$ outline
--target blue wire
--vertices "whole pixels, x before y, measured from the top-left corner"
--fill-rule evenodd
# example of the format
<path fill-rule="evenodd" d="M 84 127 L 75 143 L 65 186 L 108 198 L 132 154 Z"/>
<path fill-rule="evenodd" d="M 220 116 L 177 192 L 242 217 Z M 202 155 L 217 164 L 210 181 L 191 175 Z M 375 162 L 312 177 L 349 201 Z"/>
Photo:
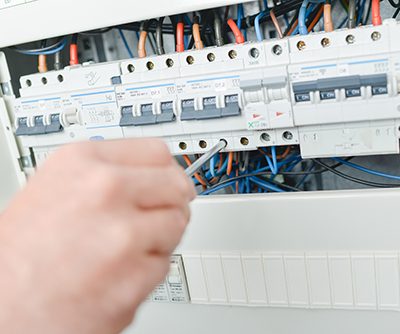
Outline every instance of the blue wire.
<path fill-rule="evenodd" d="M 304 184 L 306 180 L 310 175 L 311 174 L 308 174 L 304 175 L 302 179 L 294 186 L 297 188 L 298 188 Z M 307 172 L 311 172 L 315 167 L 315 163 L 313 163 L 309 169 L 308 168 Z"/>
<path fill-rule="evenodd" d="M 234 185 L 237 181 L 232 181 L 227 183 L 216 187 L 212 189 L 207 190 L 201 193 L 200 195 L 208 195 L 215 192 L 230 186 Z"/>
<path fill-rule="evenodd" d="M 268 183 L 256 177 L 249 177 L 250 181 L 265 189 L 275 192 L 283 192 L 285 191 L 281 189 L 274 185 Z"/>
<path fill-rule="evenodd" d="M 134 58 L 134 56 L 130 48 L 126 38 L 123 31 L 121 30 L 123 29 L 118 29 L 119 33 L 125 47 L 128 54 L 130 58 Z"/>
<path fill-rule="evenodd" d="M 306 18 L 307 19 L 313 10 L 314 10 L 315 6 L 314 4 L 311 4 L 307 10 L 306 15 L 305 14 Z M 299 26 L 298 24 L 292 33 L 291 36 L 295 35 L 299 33 Z M 307 31 L 308 33 L 308 30 Z"/>
<path fill-rule="evenodd" d="M 240 30 L 242 27 L 243 10 L 243 5 L 241 4 L 240 3 L 237 7 L 237 25 Z"/>
<path fill-rule="evenodd" d="M 212 177 L 216 177 L 215 167 L 216 163 L 216 160 L 217 156 L 214 156 L 210 161 L 210 169 L 211 175 Z"/>
<path fill-rule="evenodd" d="M 343 21 L 339 24 L 338 29 L 342 28 L 346 23 L 348 20 L 347 16 Z"/>
<path fill-rule="evenodd" d="M 395 180 L 400 180 L 400 176 L 388 174 L 378 171 L 372 170 L 368 168 L 358 165 L 342 159 L 338 158 L 334 158 L 335 161 L 342 163 L 342 164 L 347 166 L 369 174 Z"/>
<path fill-rule="evenodd" d="M 257 38 L 258 41 L 263 41 L 264 39 L 264 37 L 261 28 L 260 21 L 266 14 L 266 12 L 260 12 L 256 17 L 254 23 L 255 31 Z"/>
<path fill-rule="evenodd" d="M 268 1 L 267 0 L 263 0 L 264 5 L 264 9 L 267 10 L 268 8 Z"/>
<path fill-rule="evenodd" d="M 361 3 L 358 13 L 357 20 L 357 24 L 358 26 L 361 22 L 361 20 L 363 16 L 365 8 L 366 0 L 363 0 Z"/>
<path fill-rule="evenodd" d="M 32 52 L 28 51 L 18 50 L 18 52 L 22 54 L 35 56 L 44 55 L 52 55 L 61 51 L 64 49 L 67 43 L 67 38 L 65 38 L 58 47 L 55 48 L 51 50 L 38 52 Z"/>
<path fill-rule="evenodd" d="M 288 26 L 289 28 L 290 23 L 287 15 L 286 12 L 283 17 L 287 28 Z"/>
<path fill-rule="evenodd" d="M 307 35 L 308 33 L 307 27 L 306 24 L 306 18 L 307 8 L 309 4 L 310 1 L 308 0 L 304 0 L 300 8 L 300 9 L 298 17 L 298 26 L 300 35 Z"/>
<path fill-rule="evenodd" d="M 276 150 L 275 146 L 273 146 L 271 147 L 272 159 L 274 168 L 273 173 L 276 174 L 278 173 L 278 169 L 277 160 Z"/>

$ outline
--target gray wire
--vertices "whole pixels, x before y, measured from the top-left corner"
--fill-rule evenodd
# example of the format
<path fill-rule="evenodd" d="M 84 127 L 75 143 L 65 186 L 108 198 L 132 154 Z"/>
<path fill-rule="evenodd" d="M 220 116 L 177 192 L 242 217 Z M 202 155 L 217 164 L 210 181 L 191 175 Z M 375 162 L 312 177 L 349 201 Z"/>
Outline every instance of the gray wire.
<path fill-rule="evenodd" d="M 356 1 L 354 0 L 349 0 L 348 17 L 348 28 L 355 28 L 356 26 Z"/>
<path fill-rule="evenodd" d="M 214 19 L 214 26 L 216 45 L 219 47 L 224 45 L 224 42 L 222 30 L 222 24 L 218 14 L 216 13 L 215 12 Z"/>
<path fill-rule="evenodd" d="M 61 52 L 57 52 L 54 56 L 54 69 L 56 70 L 60 70 L 62 69 L 62 65 Z"/>
<path fill-rule="evenodd" d="M 217 154 L 221 151 L 227 146 L 227 142 L 225 140 L 221 139 L 218 143 L 207 152 L 203 155 L 190 166 L 185 170 L 186 175 L 190 177 L 192 177 L 202 166 L 208 162 Z"/>

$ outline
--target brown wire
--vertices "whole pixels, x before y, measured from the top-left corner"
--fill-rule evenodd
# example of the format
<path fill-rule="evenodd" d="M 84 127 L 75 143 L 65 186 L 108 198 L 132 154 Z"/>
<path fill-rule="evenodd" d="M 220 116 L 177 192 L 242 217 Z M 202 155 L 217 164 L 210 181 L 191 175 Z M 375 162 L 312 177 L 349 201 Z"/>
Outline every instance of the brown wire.
<path fill-rule="evenodd" d="M 279 38 L 283 38 L 283 33 L 278 21 L 275 15 L 273 10 L 270 11 L 270 16 L 275 27 L 277 31 Z"/>
<path fill-rule="evenodd" d="M 46 73 L 48 70 L 47 63 L 47 59 L 46 55 L 39 55 L 38 60 L 38 69 L 39 73 Z"/>
<path fill-rule="evenodd" d="M 313 21 L 309 24 L 308 28 L 308 32 L 312 31 L 312 30 L 316 25 L 319 21 L 322 15 L 324 10 L 323 6 L 321 6 L 316 16 Z"/>
<path fill-rule="evenodd" d="M 145 58 L 147 55 L 146 49 L 146 45 L 147 35 L 148 35 L 147 31 L 144 30 L 140 32 L 140 35 L 138 45 L 138 54 L 139 58 Z"/>
<path fill-rule="evenodd" d="M 204 47 L 203 40 L 202 42 L 201 36 L 200 27 L 198 23 L 194 23 L 192 28 L 193 32 L 193 36 L 195 48 L 198 49 L 203 49 Z"/>
<path fill-rule="evenodd" d="M 324 28 L 325 32 L 331 32 L 334 30 L 333 26 L 331 9 L 331 5 L 330 3 L 326 3 L 323 7 L 324 23 Z"/>

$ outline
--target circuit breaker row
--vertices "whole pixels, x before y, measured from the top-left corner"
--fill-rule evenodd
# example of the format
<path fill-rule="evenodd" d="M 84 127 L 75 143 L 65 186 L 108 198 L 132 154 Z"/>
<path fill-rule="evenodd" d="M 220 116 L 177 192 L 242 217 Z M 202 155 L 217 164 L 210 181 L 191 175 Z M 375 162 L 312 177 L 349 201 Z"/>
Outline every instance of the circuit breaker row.
<path fill-rule="evenodd" d="M 390 20 L 378 27 L 368 27 L 273 40 L 192 51 L 182 53 L 100 64 L 86 64 L 44 74 L 37 74 L 21 78 L 21 97 L 15 101 L 15 128 L 23 146 L 41 150 L 77 140 L 152 136 L 163 137 L 174 154 L 202 153 L 222 137 L 228 142 L 227 150 L 250 150 L 260 146 L 299 144 L 303 157 L 392 153 L 398 153 L 398 124 L 400 117 L 400 44 L 396 39 L 400 31 L 400 25 Z"/>

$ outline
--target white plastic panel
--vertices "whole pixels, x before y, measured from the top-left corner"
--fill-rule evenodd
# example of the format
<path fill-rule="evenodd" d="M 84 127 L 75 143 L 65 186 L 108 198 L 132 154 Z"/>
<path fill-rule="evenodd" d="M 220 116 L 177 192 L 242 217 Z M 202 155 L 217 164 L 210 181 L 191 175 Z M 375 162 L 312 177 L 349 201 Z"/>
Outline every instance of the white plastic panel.
<path fill-rule="evenodd" d="M 399 275 L 399 259 L 397 253 L 387 254 L 383 254 L 375 256 L 376 266 L 376 270 L 378 290 L 378 307 L 383 310 L 391 310 L 393 309 L 398 310 L 400 307 L 399 290 L 400 286 Z"/>
<path fill-rule="evenodd" d="M 243 262 L 243 266 L 245 277 L 249 304 L 259 305 L 267 303 L 267 297 L 264 277 L 262 261 L 260 255 L 242 255 Z"/>
<path fill-rule="evenodd" d="M 236 255 L 228 255 L 222 256 L 222 261 L 226 283 L 227 294 L 229 302 L 237 304 L 243 303 L 243 304 L 247 303 L 247 298 L 245 282 L 244 277 L 242 264 L 240 254 Z"/>
<path fill-rule="evenodd" d="M 328 258 L 326 254 L 316 254 L 307 256 L 307 263 L 308 275 L 310 291 L 310 303 L 312 307 L 322 308 L 325 307 L 331 307 L 331 296 L 330 281 L 328 263 Z"/>
<path fill-rule="evenodd" d="M 351 308 L 354 306 L 353 289 L 353 284 L 351 263 L 351 259 L 348 254 L 342 253 L 344 254 L 335 254 L 329 257 L 329 264 L 332 286 L 332 302 L 334 308 Z"/>
<path fill-rule="evenodd" d="M 216 0 L 206 0 L 202 1 L 190 0 L 185 1 L 177 0 L 170 0 L 167 6 L 164 0 L 153 0 L 149 2 L 122 0 L 115 1 L 99 0 L 87 0 L 83 1 L 75 0 L 62 1 L 44 0 L 9 0 L 0 2 L 0 30 L 10 32 L 3 35 L 0 41 L 0 47 L 4 47 L 47 38 L 66 35 L 73 33 L 133 22 L 175 14 L 190 12 L 196 10 L 221 6 L 243 2 L 247 2 L 248 0 L 241 1 L 233 0 L 226 1 Z M 30 29 L 21 29 L 22 24 Z"/>
<path fill-rule="evenodd" d="M 287 290 L 286 281 L 285 268 L 283 258 L 281 254 L 272 254 L 263 256 L 264 264 L 264 269 L 267 289 L 269 300 L 269 304 L 272 306 L 288 306 L 288 294 Z"/>
<path fill-rule="evenodd" d="M 220 256 L 216 255 L 204 255 L 202 258 L 203 262 L 203 266 L 208 290 L 209 300 L 212 303 L 223 303 L 227 302 L 227 295 L 226 291 L 225 280 Z"/>
<path fill-rule="evenodd" d="M 203 270 L 202 265 L 201 257 L 196 255 L 186 255 L 182 258 L 184 259 L 185 269 L 188 285 L 190 292 L 190 298 L 193 303 L 199 302 L 199 303 L 208 301 L 208 296 L 206 284 Z"/>
<path fill-rule="evenodd" d="M 377 305 L 376 287 L 375 272 L 375 267 L 374 258 L 373 254 L 357 254 L 352 256 L 352 263 L 354 284 L 355 294 L 355 304 L 357 308 L 366 309 L 376 309 Z"/>
<path fill-rule="evenodd" d="M 285 269 L 287 277 L 288 287 L 289 305 L 293 307 L 307 307 L 309 304 L 308 281 L 306 269 L 305 264 L 305 260 L 304 256 L 298 255 L 286 255 L 285 258 Z"/>

